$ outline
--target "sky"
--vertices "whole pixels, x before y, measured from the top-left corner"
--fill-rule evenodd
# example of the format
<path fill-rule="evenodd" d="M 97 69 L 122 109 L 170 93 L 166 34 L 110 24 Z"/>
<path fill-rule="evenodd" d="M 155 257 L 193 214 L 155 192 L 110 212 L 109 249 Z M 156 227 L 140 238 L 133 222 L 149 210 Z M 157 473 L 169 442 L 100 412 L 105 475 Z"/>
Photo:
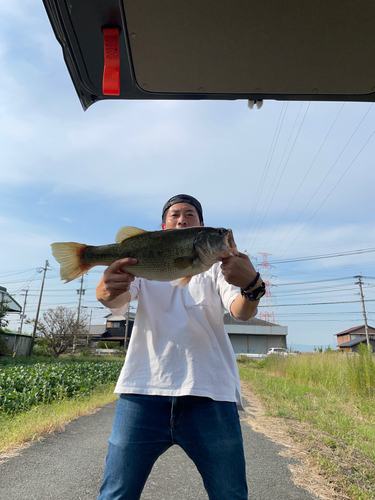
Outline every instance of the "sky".
<path fill-rule="evenodd" d="M 246 251 L 265 279 L 271 283 L 272 296 L 262 299 L 259 313 L 273 315 L 276 323 L 288 327 L 288 344 L 336 345 L 336 333 L 364 323 L 356 276 L 362 276 L 369 325 L 375 326 L 375 231 L 373 202 L 375 135 L 375 107 L 370 103 L 264 101 L 263 108 L 250 110 L 246 101 L 106 101 L 97 103 L 83 112 L 41 0 L 0 0 L 0 144 L 1 148 L 0 247 L 0 283 L 23 306 L 27 289 L 26 316 L 35 319 L 45 262 L 49 263 L 42 299 L 41 313 L 60 304 L 77 310 L 80 279 L 64 285 L 59 276 L 59 265 L 52 256 L 50 244 L 59 241 L 74 241 L 94 245 L 112 243 L 119 228 L 128 225 L 152 231 L 160 229 L 162 207 L 167 199 L 178 193 L 188 193 L 202 201 L 206 226 L 232 228 L 239 251 Z M 96 267 L 84 276 L 82 306 L 93 324 L 104 324 L 107 312 L 95 299 L 95 287 L 104 268 Z M 16 330 L 20 327 L 20 315 L 9 314 L 9 328 Z M 31 325 L 24 325 L 23 331 L 31 332 Z M 269 254 L 265 263 L 262 253 Z"/>

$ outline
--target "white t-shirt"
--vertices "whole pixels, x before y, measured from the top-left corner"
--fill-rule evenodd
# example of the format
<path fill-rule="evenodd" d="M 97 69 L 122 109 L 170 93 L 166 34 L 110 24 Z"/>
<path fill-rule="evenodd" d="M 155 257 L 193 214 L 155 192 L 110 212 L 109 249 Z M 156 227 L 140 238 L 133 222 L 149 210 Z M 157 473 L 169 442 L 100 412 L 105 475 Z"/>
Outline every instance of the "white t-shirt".
<path fill-rule="evenodd" d="M 171 396 L 195 395 L 210 398 L 214 400 L 236 402 L 241 408 L 241 395 L 239 375 L 234 353 L 223 323 L 223 316 L 226 308 L 230 312 L 230 305 L 239 293 L 239 288 L 226 283 L 220 269 L 220 263 L 216 263 L 208 271 L 193 277 L 188 285 L 181 289 L 171 284 L 136 278 L 130 288 L 131 300 L 138 300 L 138 308 L 125 362 L 115 389 L 116 394 L 129 393 Z M 123 308 L 111 309 L 114 314 L 122 314 L 128 309 L 126 304 Z"/>

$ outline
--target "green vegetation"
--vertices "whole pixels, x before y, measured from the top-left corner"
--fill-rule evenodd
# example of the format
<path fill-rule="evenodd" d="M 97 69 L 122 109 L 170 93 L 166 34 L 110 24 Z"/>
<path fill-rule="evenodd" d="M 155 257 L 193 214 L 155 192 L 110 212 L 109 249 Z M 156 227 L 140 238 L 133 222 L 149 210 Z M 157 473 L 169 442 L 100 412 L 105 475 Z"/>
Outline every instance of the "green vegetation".
<path fill-rule="evenodd" d="M 62 429 L 68 423 L 78 417 L 91 413 L 97 409 L 117 399 L 117 396 L 113 393 L 114 385 L 110 384 L 93 390 L 90 395 L 83 396 L 72 399 L 60 401 L 56 401 L 47 405 L 41 404 L 28 411 L 12 415 L 4 413 L 0 413 L 0 454 L 21 446 L 26 442 L 35 441 L 45 434 Z"/>
<path fill-rule="evenodd" d="M 107 348 L 110 349 L 119 349 L 120 347 L 120 342 L 118 341 L 106 341 L 100 340 L 102 341 L 98 341 L 98 348 L 103 349 Z"/>
<path fill-rule="evenodd" d="M 7 344 L 0 334 L 0 356 L 7 354 L 8 350 Z"/>
<path fill-rule="evenodd" d="M 0 357 L 0 453 L 28 441 L 38 439 L 41 435 L 61 428 L 70 421 L 82 415 L 92 412 L 97 408 L 117 399 L 113 392 L 115 383 L 118 377 L 123 364 L 123 359 L 113 358 L 104 360 L 100 357 L 91 356 L 85 359 L 88 353 L 84 353 L 78 356 L 61 357 L 57 360 L 51 357 Z"/>
<path fill-rule="evenodd" d="M 89 394 L 96 387 L 116 381 L 122 366 L 123 361 L 89 361 L 72 359 L 61 362 L 39 362 L 31 364 L 18 364 L 0 368 L 0 412 L 13 414 L 25 411 L 39 404 L 47 404 L 57 400 L 61 400 Z"/>
<path fill-rule="evenodd" d="M 347 354 L 330 352 L 292 356 L 270 356 L 258 362 L 242 356 L 238 361 L 241 378 L 250 385 L 264 403 L 270 415 L 284 418 L 290 433 L 297 440 L 304 443 L 308 450 L 308 454 L 323 475 L 335 485 L 336 489 L 354 500 L 369 500 L 375 498 L 375 365 L 373 356 L 364 345 L 358 354 Z M 300 421 L 303 425 L 295 425 L 296 421 Z"/>
<path fill-rule="evenodd" d="M 9 310 L 8 306 L 4 303 L 6 302 L 1 301 L 0 304 L 0 330 L 1 330 L 8 326 L 9 321 L 6 318 L 6 316 Z"/>

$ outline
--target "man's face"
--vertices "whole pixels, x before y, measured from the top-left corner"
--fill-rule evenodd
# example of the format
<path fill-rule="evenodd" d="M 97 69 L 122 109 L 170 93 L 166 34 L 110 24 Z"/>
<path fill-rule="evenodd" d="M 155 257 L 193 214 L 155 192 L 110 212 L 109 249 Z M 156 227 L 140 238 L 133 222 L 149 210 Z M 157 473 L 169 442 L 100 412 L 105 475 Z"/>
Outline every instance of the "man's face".
<path fill-rule="evenodd" d="M 162 223 L 162 229 L 180 229 L 188 227 L 202 226 L 205 224 L 200 222 L 198 213 L 195 207 L 188 203 L 178 203 L 171 206 L 167 211 L 166 216 L 165 223 Z"/>

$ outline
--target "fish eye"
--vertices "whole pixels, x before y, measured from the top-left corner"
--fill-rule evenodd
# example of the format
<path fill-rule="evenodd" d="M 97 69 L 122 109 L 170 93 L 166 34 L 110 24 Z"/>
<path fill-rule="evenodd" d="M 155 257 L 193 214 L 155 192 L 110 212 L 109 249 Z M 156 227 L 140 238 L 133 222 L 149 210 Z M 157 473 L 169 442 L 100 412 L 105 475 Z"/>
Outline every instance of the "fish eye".
<path fill-rule="evenodd" d="M 227 232 L 225 228 L 218 228 L 217 230 L 218 234 L 222 236 L 223 235 L 227 233 L 225 232 Z"/>

